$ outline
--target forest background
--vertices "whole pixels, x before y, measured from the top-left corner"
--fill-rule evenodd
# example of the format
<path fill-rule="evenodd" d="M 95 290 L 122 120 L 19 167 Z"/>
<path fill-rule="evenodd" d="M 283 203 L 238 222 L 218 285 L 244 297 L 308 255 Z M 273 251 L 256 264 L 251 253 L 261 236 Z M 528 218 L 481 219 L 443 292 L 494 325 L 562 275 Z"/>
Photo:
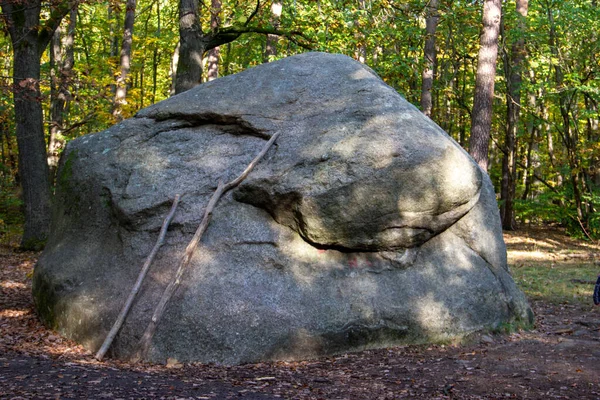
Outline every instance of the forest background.
<path fill-rule="evenodd" d="M 294 0 L 290 1 L 208 0 L 66 1 L 0 0 L 3 35 L 0 40 L 0 241 L 10 241 L 22 234 L 23 223 L 34 239 L 40 229 L 28 223 L 28 202 L 48 187 L 50 198 L 60 153 L 68 141 L 85 134 L 101 131 L 147 106 L 198 84 L 287 56 L 311 50 L 346 54 L 372 67 L 384 81 L 427 114 L 464 148 L 474 150 L 473 139 L 481 134 L 480 108 L 486 51 L 497 51 L 496 67 L 487 71 L 492 90 L 484 135 L 485 164 L 496 189 L 504 229 L 514 229 L 518 223 L 560 223 L 570 234 L 593 240 L 600 238 L 600 140 L 598 104 L 600 100 L 600 14 L 596 0 L 483 1 L 415 0 Z M 42 164 L 30 160 L 27 138 L 34 129 L 26 124 L 39 124 L 45 150 Z M 20 63 L 33 42 L 40 72 L 26 72 L 32 62 Z M 49 177 L 46 182 L 24 183 L 32 173 Z M 35 113 L 18 108 L 27 103 L 42 110 L 38 121 Z M 47 224 L 50 211 L 34 207 L 33 211 Z M 502 9 L 502 17 L 487 19 L 485 14 Z M 487 35 L 496 31 L 498 39 L 486 42 Z M 35 248 L 39 243 L 22 241 L 24 247 Z"/>

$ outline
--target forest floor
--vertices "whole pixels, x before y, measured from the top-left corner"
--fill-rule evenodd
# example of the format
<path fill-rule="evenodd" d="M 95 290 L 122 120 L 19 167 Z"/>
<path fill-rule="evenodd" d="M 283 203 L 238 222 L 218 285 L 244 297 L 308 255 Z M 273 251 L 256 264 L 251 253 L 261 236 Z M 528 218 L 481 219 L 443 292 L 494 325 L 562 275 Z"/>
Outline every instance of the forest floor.
<path fill-rule="evenodd" d="M 112 360 L 98 362 L 85 350 L 44 327 L 35 316 L 30 291 L 31 275 L 37 254 L 16 252 L 10 247 L 0 248 L 0 399 L 49 399 L 72 398 L 117 399 L 157 398 L 168 399 L 275 399 L 372 399 L 427 398 L 450 399 L 527 398 L 600 399 L 600 307 L 594 307 L 590 297 L 599 267 L 600 245 L 571 239 L 557 228 L 528 228 L 505 235 L 509 251 L 509 262 L 518 283 L 528 295 L 536 315 L 535 329 L 528 331 L 514 331 L 508 326 L 505 333 L 490 333 L 474 336 L 467 343 L 425 346 L 403 346 L 372 351 L 366 351 L 302 362 L 263 363 L 231 367 L 197 364 L 183 365 L 173 361 L 165 365 L 133 365 Z"/>

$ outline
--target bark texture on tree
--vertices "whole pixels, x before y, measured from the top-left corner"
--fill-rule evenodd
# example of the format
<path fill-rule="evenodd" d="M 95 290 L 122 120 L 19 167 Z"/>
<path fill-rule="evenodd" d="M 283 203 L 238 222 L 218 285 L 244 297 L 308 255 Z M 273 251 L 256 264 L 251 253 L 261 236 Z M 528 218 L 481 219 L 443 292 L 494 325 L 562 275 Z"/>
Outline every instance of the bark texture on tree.
<path fill-rule="evenodd" d="M 49 175 L 43 129 L 43 117 L 39 84 L 40 70 L 40 60 L 38 48 L 34 41 L 26 39 L 20 42 L 15 49 L 13 73 L 15 77 L 13 89 L 14 95 L 17 143 L 19 151 L 18 156 L 19 173 L 23 192 L 23 200 L 25 208 L 25 221 L 22 247 L 28 249 L 40 249 L 48 237 L 51 212 L 51 193 Z"/>
<path fill-rule="evenodd" d="M 528 12 L 528 0 L 516 0 L 516 8 L 518 15 L 517 33 L 518 37 L 512 45 L 510 56 L 505 53 L 505 70 L 507 86 L 507 126 L 505 138 L 505 149 L 502 166 L 501 199 L 501 217 L 503 229 L 508 230 L 514 230 L 516 226 L 513 203 L 514 204 L 516 178 L 516 141 L 520 117 L 521 103 L 522 70 L 526 52 L 524 34 L 526 27 L 526 20 Z"/>
<path fill-rule="evenodd" d="M 18 2 L 5 0 L 0 2 L 6 27 L 11 38 L 14 53 L 13 64 L 13 91 L 17 142 L 19 153 L 19 173 L 23 194 L 25 217 L 24 231 L 21 244 L 24 249 L 42 249 L 49 233 L 51 194 L 43 121 L 40 86 L 40 64 L 42 54 L 62 19 L 77 2 L 64 2 L 51 9 L 44 24 L 39 23 L 42 6 L 41 0 L 25 0 Z"/>
<path fill-rule="evenodd" d="M 113 108 L 113 116 L 119 121 L 123 119 L 122 112 L 122 107 L 126 104 L 127 86 L 127 82 L 131 66 L 131 54 L 136 5 L 136 0 L 127 0 L 122 42 L 120 56 L 120 73 L 116 82 L 116 90 Z"/>
<path fill-rule="evenodd" d="M 293 31 L 283 31 L 276 29 L 248 25 L 260 10 L 260 1 L 255 9 L 243 25 L 235 27 L 226 27 L 207 33 L 203 33 L 199 17 L 198 0 L 179 0 L 179 24 L 180 40 L 177 66 L 174 81 L 174 93 L 178 94 L 200 84 L 202 79 L 202 64 L 204 53 L 216 47 L 233 42 L 242 35 L 247 33 L 272 34 L 286 37 L 303 48 L 310 48 L 302 41 L 297 40 L 298 36 L 304 38 L 301 32 Z"/>
<path fill-rule="evenodd" d="M 438 0 L 430 0 L 427 6 L 426 31 L 426 36 L 424 50 L 424 60 L 425 66 L 422 74 L 421 109 L 426 116 L 431 117 L 433 105 L 432 96 L 432 92 L 434 76 L 434 72 L 436 65 L 436 58 L 435 35 L 439 19 L 438 10 Z"/>
<path fill-rule="evenodd" d="M 202 71 L 202 59 L 203 55 L 206 50 L 202 29 L 199 18 L 198 0 L 179 0 L 179 26 L 180 42 L 175 83 L 175 93 L 177 94 L 188 90 L 201 83 Z"/>
<path fill-rule="evenodd" d="M 483 8 L 483 29 L 480 40 L 473 109 L 471 119 L 471 134 L 469 142 L 469 152 L 482 169 L 488 170 L 488 151 L 490 138 L 492 114 L 492 106 L 498 49 L 498 40 L 501 18 L 501 0 L 485 0 Z"/>

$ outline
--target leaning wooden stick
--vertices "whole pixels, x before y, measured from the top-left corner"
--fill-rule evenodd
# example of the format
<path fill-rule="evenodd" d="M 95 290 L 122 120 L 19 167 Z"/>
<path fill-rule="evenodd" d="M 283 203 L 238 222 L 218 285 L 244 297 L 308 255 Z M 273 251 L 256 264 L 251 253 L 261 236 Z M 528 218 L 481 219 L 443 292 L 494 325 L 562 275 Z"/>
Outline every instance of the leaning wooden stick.
<path fill-rule="evenodd" d="M 110 347 L 115 337 L 122 326 L 130 310 L 134 300 L 137 294 L 153 260 L 159 249 L 162 245 L 169 225 L 173 218 L 181 196 L 176 194 L 171 208 L 162 225 L 159 236 L 153 248 L 147 258 L 139 274 L 135 284 L 127 299 L 125 304 L 101 347 L 94 357 L 98 360 L 102 360 L 102 359 Z"/>
<path fill-rule="evenodd" d="M 192 239 L 188 245 L 183 256 L 174 278 L 169 284 L 163 293 L 162 297 L 155 309 L 151 320 L 144 334 L 140 340 L 138 350 L 131 359 L 134 363 L 146 358 L 153 336 L 163 314 L 167 304 L 179 285 L 184 272 L 187 268 L 198 245 L 202 236 L 210 222 L 214 208 L 221 197 L 228 191 L 237 186 L 241 183 L 264 156 L 279 136 L 279 132 L 273 135 L 260 152 L 237 178 L 225 184 L 220 179 L 217 188 L 213 194 L 205 210 L 203 218 Z"/>

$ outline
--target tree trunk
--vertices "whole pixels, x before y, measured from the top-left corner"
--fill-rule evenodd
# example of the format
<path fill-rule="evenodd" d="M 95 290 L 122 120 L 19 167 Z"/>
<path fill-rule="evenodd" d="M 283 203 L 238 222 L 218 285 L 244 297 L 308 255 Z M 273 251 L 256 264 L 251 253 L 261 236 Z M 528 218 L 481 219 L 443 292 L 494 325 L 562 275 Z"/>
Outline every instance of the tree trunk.
<path fill-rule="evenodd" d="M 531 191 L 535 169 L 539 167 L 539 161 L 537 158 L 537 147 L 538 137 L 540 130 L 538 125 L 534 119 L 530 117 L 527 123 L 527 131 L 529 136 L 525 164 L 526 168 L 523 179 L 524 191 L 521 197 L 522 200 L 527 200 Z M 533 91 L 527 94 L 528 109 L 535 110 L 537 107 L 537 100 Z M 533 83 L 534 76 L 532 72 L 530 72 L 530 76 Z"/>
<path fill-rule="evenodd" d="M 110 57 L 117 57 L 119 54 L 120 43 L 119 42 L 119 36 L 117 33 L 119 30 L 120 20 L 120 16 L 119 9 L 113 5 L 109 3 L 107 10 L 107 15 L 110 25 L 109 36 L 110 34 Z"/>
<path fill-rule="evenodd" d="M 366 39 L 365 35 L 362 31 L 361 26 L 361 22 L 359 16 L 363 14 L 357 14 L 357 17 L 354 21 L 355 40 L 357 41 L 357 47 L 355 51 L 355 59 L 361 63 L 365 63 L 367 54 Z M 366 4 L 365 0 L 358 0 L 358 9 L 362 11 L 366 10 Z"/>
<path fill-rule="evenodd" d="M 597 101 L 587 94 L 585 96 L 585 104 L 588 111 L 588 115 L 586 123 L 587 133 L 587 139 L 589 143 L 596 143 L 599 141 L 600 135 L 599 121 L 597 116 L 599 115 L 598 111 L 599 109 Z M 597 150 L 592 153 L 591 160 L 591 180 L 596 188 L 600 187 L 600 154 Z"/>
<path fill-rule="evenodd" d="M 438 11 L 438 0 L 430 0 L 427 8 L 426 31 L 426 36 L 424 50 L 424 61 L 425 67 L 422 74 L 421 107 L 422 112 L 427 116 L 431 118 L 432 110 L 432 91 L 434 75 L 434 71 L 436 66 L 436 58 L 435 35 L 439 18 Z"/>
<path fill-rule="evenodd" d="M 517 38 L 512 45 L 510 56 L 505 53 L 505 75 L 507 86 L 507 126 L 505 138 L 505 150 L 502 165 L 501 200 L 501 217 L 503 230 L 515 230 L 515 220 L 513 207 L 516 185 L 516 144 L 521 108 L 521 98 L 522 70 L 525 57 L 525 45 L 524 34 L 526 27 L 526 21 L 528 10 L 528 0 L 516 0 L 516 8 L 518 15 Z"/>
<path fill-rule="evenodd" d="M 52 67 L 51 72 L 51 91 L 50 122 L 48 144 L 48 163 L 50 171 L 50 180 L 53 181 L 58 166 L 59 156 L 59 151 L 63 147 L 65 142 L 62 133 L 64 129 L 65 117 L 71 97 L 69 89 L 72 80 L 74 61 L 74 39 L 77 20 L 77 6 L 70 10 L 70 18 L 67 30 L 63 37 L 61 27 L 57 28 L 52 38 L 50 59 Z"/>
<path fill-rule="evenodd" d="M 111 3 L 109 3 L 107 7 L 107 17 L 109 24 L 109 41 L 110 50 L 109 54 L 111 59 L 115 59 L 119 56 L 120 40 L 120 36 L 116 33 L 120 31 L 120 15 L 119 8 Z M 88 68 L 91 68 L 90 64 L 88 47 L 85 35 L 83 35 L 82 40 L 86 57 Z M 111 91 L 114 95 L 116 92 L 116 85 L 113 81 L 110 86 Z"/>
<path fill-rule="evenodd" d="M 51 199 L 51 191 L 44 133 L 40 86 L 40 71 L 41 55 L 64 16 L 75 3 L 69 2 L 59 3 L 52 11 L 44 26 L 40 26 L 41 0 L 29 0 L 19 2 L 9 1 L 0 1 L 0 4 L 13 47 L 13 92 L 17 143 L 19 151 L 19 172 L 23 195 L 25 214 L 24 231 L 21 246 L 26 249 L 38 249 L 42 248 L 49 234 Z"/>
<path fill-rule="evenodd" d="M 198 0 L 179 0 L 179 25 L 180 43 L 175 82 L 175 93 L 177 94 L 188 90 L 201 83 L 202 71 L 202 58 L 206 48 L 202 30 L 199 19 Z"/>
<path fill-rule="evenodd" d="M 277 56 L 277 47 L 278 35 L 268 34 L 266 39 L 266 43 L 264 55 L 263 60 L 265 63 L 270 61 Z M 282 13 L 282 0 L 274 0 L 271 6 L 271 23 L 274 29 L 278 29 L 280 25 L 280 20 Z"/>
<path fill-rule="evenodd" d="M 152 79 L 153 83 L 152 92 L 152 103 L 153 105 L 156 101 L 157 82 L 158 76 L 158 67 L 160 60 L 159 45 L 155 42 L 153 50 L 153 64 Z M 156 2 L 157 10 L 157 25 L 156 38 L 160 37 L 161 33 L 161 14 L 160 10 L 161 6 L 160 2 Z"/>
<path fill-rule="evenodd" d="M 208 63 L 207 80 L 211 81 L 218 78 L 220 52 L 220 48 L 218 46 L 209 50 L 208 55 Z M 220 25 L 220 20 L 219 15 L 221 8 L 221 0 L 212 0 L 211 7 L 211 29 L 213 33 L 219 29 Z"/>
<path fill-rule="evenodd" d="M 272 34 L 283 35 L 306 48 L 305 44 L 295 39 L 299 34 L 295 32 L 288 32 L 257 26 L 248 26 L 249 22 L 254 18 L 259 10 L 260 3 L 257 3 L 257 7 L 242 26 L 234 27 L 227 27 L 204 34 L 201 27 L 197 0 L 179 0 L 179 25 L 180 41 L 177 66 L 174 82 L 174 90 L 176 94 L 186 91 L 201 83 L 202 75 L 202 61 L 205 52 L 214 48 L 234 41 L 242 35 L 248 33 Z"/>
<path fill-rule="evenodd" d="M 14 94 L 17 142 L 19 152 L 18 156 L 19 172 L 23 194 L 23 200 L 25 207 L 25 219 L 24 232 L 21 244 L 23 248 L 36 250 L 42 248 L 48 236 L 51 212 L 51 192 L 46 152 L 46 144 L 44 140 L 42 105 L 39 83 L 40 73 L 40 52 L 36 40 L 24 32 L 25 38 L 15 46 L 14 61 Z"/>
<path fill-rule="evenodd" d="M 492 106 L 498 47 L 498 40 L 501 16 L 501 0 L 485 0 L 483 10 L 483 31 L 480 40 L 480 44 L 472 115 L 471 132 L 469 143 L 469 152 L 482 169 L 488 171 L 488 150 L 490 138 L 492 114 Z"/>
<path fill-rule="evenodd" d="M 127 87 L 131 64 L 131 58 L 132 38 L 134 25 L 136 4 L 136 0 L 127 0 L 123 34 L 123 38 L 120 55 L 120 73 L 116 81 L 116 90 L 113 107 L 113 116 L 117 121 L 121 121 L 123 119 L 122 108 L 126 103 Z"/>
<path fill-rule="evenodd" d="M 549 42 L 550 50 L 556 61 L 554 62 L 555 80 L 556 85 L 559 91 L 559 109 L 562 119 L 563 124 L 562 129 L 557 130 L 561 133 L 562 140 L 566 150 L 573 193 L 573 200 L 575 204 L 578 221 L 586 235 L 587 216 L 584 210 L 581 190 L 580 169 L 580 163 L 578 157 L 578 141 L 577 129 L 573 130 L 570 116 L 572 100 L 569 95 L 569 91 L 565 89 L 564 78 L 564 73 L 560 64 L 560 55 L 558 49 L 557 37 L 555 28 L 553 11 L 548 3 L 547 13 L 549 25 Z"/>
<path fill-rule="evenodd" d="M 177 73 L 177 69 L 179 61 L 179 57 L 181 44 L 181 41 L 179 41 L 176 46 L 172 54 L 170 66 L 169 70 L 169 74 L 171 78 L 171 86 L 170 95 L 172 96 L 176 94 Z"/>

